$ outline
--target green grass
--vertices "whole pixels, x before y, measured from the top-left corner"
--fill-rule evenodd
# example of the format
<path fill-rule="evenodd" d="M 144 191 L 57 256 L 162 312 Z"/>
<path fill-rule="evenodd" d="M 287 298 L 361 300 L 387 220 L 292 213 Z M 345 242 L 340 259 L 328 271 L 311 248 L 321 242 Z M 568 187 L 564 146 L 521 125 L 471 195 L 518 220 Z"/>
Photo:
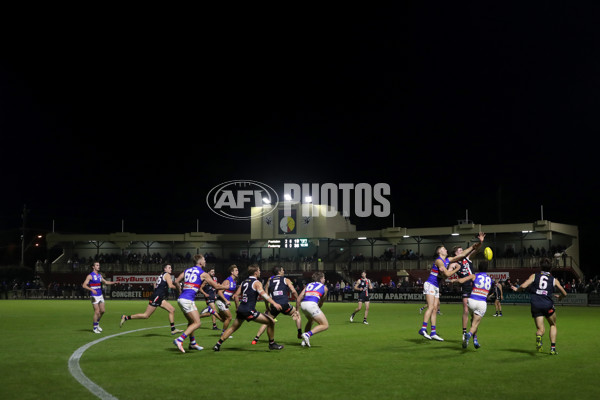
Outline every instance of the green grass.
<path fill-rule="evenodd" d="M 81 355 L 80 368 L 90 380 L 118 399 L 191 398 L 232 399 L 247 397 L 293 399 L 370 399 L 374 398 L 439 399 L 462 399 L 475 396 L 490 399 L 525 399 L 529 398 L 560 399 L 575 396 L 579 399 L 598 399 L 597 375 L 599 366 L 600 343 L 594 336 L 600 329 L 600 307 L 558 307 L 558 356 L 549 356 L 548 328 L 544 340 L 544 353 L 535 352 L 535 328 L 527 306 L 503 305 L 504 317 L 494 318 L 492 304 L 480 326 L 480 350 L 461 348 L 461 305 L 442 304 L 443 315 L 438 317 L 438 332 L 446 342 L 428 341 L 417 334 L 423 318 L 418 312 L 419 304 L 371 303 L 368 326 L 362 324 L 362 311 L 356 316 L 354 324 L 347 320 L 356 303 L 325 303 L 324 310 L 330 322 L 330 329 L 313 337 L 310 349 L 300 347 L 291 317 L 280 316 L 276 325 L 276 340 L 287 347 L 281 351 L 267 351 L 266 332 L 257 346 L 249 345 L 260 324 L 247 322 L 216 353 L 211 350 L 220 332 L 211 330 L 210 319 L 203 319 L 203 325 L 195 337 L 205 351 L 180 354 L 173 345 L 165 310 L 157 310 L 150 319 L 127 321 L 123 328 L 119 328 L 119 315 L 143 312 L 147 302 L 109 300 L 106 305 L 107 311 L 101 322 L 104 332 L 100 336 L 91 332 L 92 308 L 88 300 L 59 301 L 49 300 L 2 300 L 0 304 L 0 399 L 97 399 L 69 373 L 68 360 L 77 349 L 95 340 L 125 332 L 92 345 Z M 176 310 L 176 323 L 181 324 L 185 319 L 173 300 Z"/>

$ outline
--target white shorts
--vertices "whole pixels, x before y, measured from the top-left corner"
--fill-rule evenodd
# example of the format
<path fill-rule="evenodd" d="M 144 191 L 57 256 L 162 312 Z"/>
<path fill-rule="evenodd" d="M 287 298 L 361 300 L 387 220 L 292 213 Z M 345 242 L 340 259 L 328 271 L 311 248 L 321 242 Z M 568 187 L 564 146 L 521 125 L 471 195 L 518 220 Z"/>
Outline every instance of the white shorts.
<path fill-rule="evenodd" d="M 214 303 L 216 304 L 219 311 L 223 311 L 224 312 L 228 310 L 228 306 L 221 300 L 219 299 Z"/>
<path fill-rule="evenodd" d="M 468 307 L 471 312 L 482 317 L 485 315 L 487 308 L 487 302 L 485 301 L 480 300 L 476 300 L 469 298 L 467 302 Z"/>
<path fill-rule="evenodd" d="M 189 313 L 193 311 L 197 311 L 197 308 L 194 301 L 185 299 L 178 299 L 177 301 L 180 308 L 184 313 L 185 314 Z"/>
<path fill-rule="evenodd" d="M 435 286 L 429 282 L 425 282 L 423 288 L 423 294 L 426 295 L 434 295 L 435 299 L 440 297 L 439 289 L 440 288 Z"/>
<path fill-rule="evenodd" d="M 92 305 L 93 304 L 97 304 L 105 302 L 103 295 L 97 296 L 92 295 L 91 298 Z"/>
<path fill-rule="evenodd" d="M 321 309 L 319 308 L 318 304 L 312 301 L 304 301 L 306 302 L 301 302 L 301 308 L 306 316 L 315 318 L 314 317 L 322 313 Z"/>

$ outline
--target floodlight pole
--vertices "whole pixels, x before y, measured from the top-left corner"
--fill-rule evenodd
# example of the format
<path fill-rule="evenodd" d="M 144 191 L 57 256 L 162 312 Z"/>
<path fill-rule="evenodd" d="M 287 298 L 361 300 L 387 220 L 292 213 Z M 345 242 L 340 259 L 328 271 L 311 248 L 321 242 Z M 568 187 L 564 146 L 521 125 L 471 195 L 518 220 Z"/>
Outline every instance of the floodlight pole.
<path fill-rule="evenodd" d="M 22 219 L 22 225 L 21 246 L 21 253 L 20 266 L 23 267 L 24 265 L 25 239 L 26 223 L 27 211 L 28 211 L 25 204 L 24 204 L 23 208 Z"/>

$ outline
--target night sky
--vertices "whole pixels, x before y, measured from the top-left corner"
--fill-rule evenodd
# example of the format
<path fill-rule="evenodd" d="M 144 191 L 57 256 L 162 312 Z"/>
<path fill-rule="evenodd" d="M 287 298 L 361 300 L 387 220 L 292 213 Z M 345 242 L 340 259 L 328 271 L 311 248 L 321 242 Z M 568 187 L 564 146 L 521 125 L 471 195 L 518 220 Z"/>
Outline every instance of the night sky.
<path fill-rule="evenodd" d="M 213 185 L 238 179 L 258 180 L 279 189 L 285 183 L 389 183 L 394 225 L 408 227 L 449 226 L 466 217 L 480 224 L 526 222 L 544 219 L 580 226 L 582 269 L 591 271 L 593 225 L 599 220 L 594 196 L 598 191 L 596 153 L 600 59 L 597 45 L 599 29 L 591 19 L 599 11 L 596 6 L 577 4 L 507 9 L 502 5 L 403 6 L 391 9 L 318 9 L 152 10 L 81 12 L 78 18 L 27 16 L 6 31 L 7 46 L 0 55 L 0 120 L 2 188 L 0 199 L 1 250 L 19 239 L 23 206 L 27 205 L 29 228 L 63 232 L 100 233 L 119 232 L 124 219 L 126 231 L 141 233 L 180 233 L 198 230 L 219 233 L 249 232 L 249 224 L 224 220 L 208 210 L 205 197 Z M 354 218 L 350 220 L 360 230 L 391 227 L 392 219 Z"/>

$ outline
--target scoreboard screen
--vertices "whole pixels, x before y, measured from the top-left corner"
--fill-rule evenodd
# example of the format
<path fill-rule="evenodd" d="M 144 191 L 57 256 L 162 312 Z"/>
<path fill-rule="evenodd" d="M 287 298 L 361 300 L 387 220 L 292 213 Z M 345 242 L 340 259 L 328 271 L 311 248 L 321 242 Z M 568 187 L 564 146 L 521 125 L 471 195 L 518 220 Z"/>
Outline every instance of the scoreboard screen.
<path fill-rule="evenodd" d="M 309 240 L 306 238 L 297 238 L 295 239 L 275 239 L 266 241 L 269 248 L 304 248 L 309 247 Z"/>
<path fill-rule="evenodd" d="M 304 238 L 299 238 L 301 239 L 285 239 L 283 240 L 285 249 L 286 248 L 303 248 L 308 247 L 308 239 Z"/>

